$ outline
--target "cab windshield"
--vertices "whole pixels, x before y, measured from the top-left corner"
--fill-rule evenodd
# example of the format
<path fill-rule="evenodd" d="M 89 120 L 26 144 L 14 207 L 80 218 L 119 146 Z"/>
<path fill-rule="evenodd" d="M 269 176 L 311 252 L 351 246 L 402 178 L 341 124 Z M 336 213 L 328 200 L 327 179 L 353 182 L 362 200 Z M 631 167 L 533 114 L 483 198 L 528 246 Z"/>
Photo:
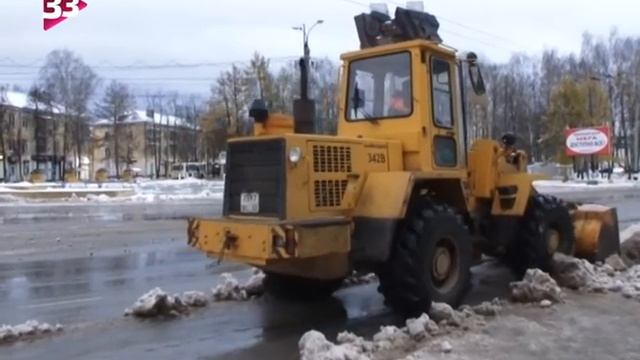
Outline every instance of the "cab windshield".
<path fill-rule="evenodd" d="M 412 113 L 413 109 L 411 78 L 410 74 L 411 68 L 410 52 L 403 52 L 395 54 L 380 56 L 351 62 L 349 66 L 349 75 L 347 119 L 351 121 L 371 120 L 406 117 Z"/>

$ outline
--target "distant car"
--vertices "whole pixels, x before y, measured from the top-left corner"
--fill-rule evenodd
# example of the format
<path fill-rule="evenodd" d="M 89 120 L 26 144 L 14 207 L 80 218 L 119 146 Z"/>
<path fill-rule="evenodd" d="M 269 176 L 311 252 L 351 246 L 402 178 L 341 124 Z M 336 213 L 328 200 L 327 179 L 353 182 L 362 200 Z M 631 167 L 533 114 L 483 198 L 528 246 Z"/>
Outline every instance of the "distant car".
<path fill-rule="evenodd" d="M 205 174 L 205 164 L 199 163 L 181 163 L 177 164 L 174 164 L 171 169 L 171 179 L 181 179 L 196 178 L 200 179 L 204 178 Z"/>

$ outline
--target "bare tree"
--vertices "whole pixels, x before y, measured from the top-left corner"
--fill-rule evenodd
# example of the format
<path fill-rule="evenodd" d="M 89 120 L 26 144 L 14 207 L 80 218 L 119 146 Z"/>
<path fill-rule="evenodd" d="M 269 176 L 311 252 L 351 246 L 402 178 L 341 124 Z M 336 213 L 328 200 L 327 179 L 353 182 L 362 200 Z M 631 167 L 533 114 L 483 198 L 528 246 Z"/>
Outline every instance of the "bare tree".
<path fill-rule="evenodd" d="M 116 177 L 120 178 L 120 171 L 121 157 L 125 155 L 121 153 L 121 143 L 128 148 L 129 140 L 122 143 L 123 137 L 121 128 L 121 124 L 127 117 L 135 107 L 135 98 L 127 85 L 113 80 L 105 90 L 102 100 L 98 105 L 98 116 L 108 119 L 113 123 L 113 130 L 112 139 L 114 154 L 114 160 L 116 171 Z"/>
<path fill-rule="evenodd" d="M 69 50 L 53 50 L 47 57 L 44 65 L 40 70 L 40 83 L 52 96 L 55 102 L 63 106 L 64 118 L 64 138 L 63 155 L 68 162 L 68 155 L 75 144 L 76 165 L 80 166 L 82 159 L 82 150 L 89 137 L 88 125 L 89 105 L 90 100 L 99 84 L 99 79 L 95 72 L 78 56 Z"/>

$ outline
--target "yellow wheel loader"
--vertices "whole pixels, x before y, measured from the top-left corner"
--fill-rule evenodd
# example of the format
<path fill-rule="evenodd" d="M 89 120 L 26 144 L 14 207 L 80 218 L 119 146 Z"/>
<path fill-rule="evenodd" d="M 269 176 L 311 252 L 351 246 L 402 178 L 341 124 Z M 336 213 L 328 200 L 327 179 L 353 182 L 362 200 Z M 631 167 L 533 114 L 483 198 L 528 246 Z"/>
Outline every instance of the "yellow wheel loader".
<path fill-rule="evenodd" d="M 527 155 L 515 147 L 515 135 L 507 134 L 499 141 L 479 138 L 468 148 L 463 102 L 466 80 L 477 95 L 484 95 L 484 83 L 474 53 L 459 59 L 454 49 L 441 44 L 436 17 L 427 13 L 397 8 L 394 19 L 382 13 L 361 14 L 355 18 L 362 49 L 342 55 L 337 137 L 313 134 L 314 102 L 306 97 L 306 68 L 301 60 L 303 96 L 294 103 L 294 117 L 268 113 L 264 103 L 256 100 L 250 112 L 255 121 L 255 136 L 228 141 L 223 217 L 218 219 L 190 219 L 188 226 L 188 243 L 211 257 L 248 264 L 265 271 L 265 290 L 276 294 L 303 297 L 329 296 L 349 273 L 374 271 L 378 276 L 386 304 L 403 315 L 414 315 L 428 310 L 432 301 L 458 304 L 470 286 L 470 265 L 483 254 L 500 258 L 518 274 L 535 267 L 549 272 L 554 252 L 561 252 L 599 261 L 620 250 L 615 208 L 569 204 L 537 192 L 532 185 L 537 176 L 527 173 Z"/>

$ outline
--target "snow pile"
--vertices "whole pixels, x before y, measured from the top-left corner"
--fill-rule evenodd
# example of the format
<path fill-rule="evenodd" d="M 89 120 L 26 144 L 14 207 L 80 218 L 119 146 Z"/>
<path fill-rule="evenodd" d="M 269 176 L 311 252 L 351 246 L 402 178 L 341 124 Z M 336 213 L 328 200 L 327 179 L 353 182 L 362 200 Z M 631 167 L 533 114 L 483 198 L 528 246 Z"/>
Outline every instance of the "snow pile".
<path fill-rule="evenodd" d="M 327 340 L 323 334 L 317 331 L 313 330 L 304 334 L 300 340 L 299 343 L 300 356 L 301 360 L 367 360 L 371 358 L 362 353 L 361 349 L 358 349 L 355 345 L 348 343 L 337 345 Z"/>
<path fill-rule="evenodd" d="M 439 330 L 439 328 L 435 321 L 434 321 L 426 314 L 424 314 L 418 318 L 406 320 L 406 324 L 407 330 L 409 334 L 412 338 L 417 340 L 421 340 L 429 336 L 429 335 L 433 336 L 437 334 Z"/>
<path fill-rule="evenodd" d="M 555 280 L 548 274 L 538 269 L 528 269 L 522 281 L 514 282 L 510 283 L 511 291 L 511 299 L 516 302 L 529 303 L 539 302 L 543 300 L 548 300 L 555 303 L 562 302 L 562 291 Z"/>
<path fill-rule="evenodd" d="M 205 293 L 197 291 L 188 291 L 183 293 L 182 298 L 184 304 L 190 307 L 205 307 L 209 301 Z"/>
<path fill-rule="evenodd" d="M 360 285 L 369 284 L 377 281 L 377 276 L 373 273 L 362 275 L 354 271 L 350 276 L 346 277 L 343 283 L 343 287 L 346 287 Z"/>
<path fill-rule="evenodd" d="M 620 240 L 621 242 L 625 242 L 632 239 L 633 238 L 639 238 L 640 236 L 640 223 L 636 223 L 628 227 L 623 231 L 620 234 Z"/>
<path fill-rule="evenodd" d="M 492 302 L 486 301 L 472 307 L 471 306 L 471 310 L 476 314 L 483 316 L 490 317 L 497 316 L 501 312 L 504 305 L 504 301 L 500 299 L 496 298 L 491 301 Z"/>
<path fill-rule="evenodd" d="M 174 316 L 175 316 L 188 312 L 188 307 L 179 295 L 170 295 L 168 294 L 158 287 L 156 287 L 142 296 L 134 303 L 132 307 L 125 310 L 125 316 L 132 315 L 138 317 Z"/>
<path fill-rule="evenodd" d="M 623 241 L 621 245 L 621 253 L 623 258 L 627 264 L 632 265 L 630 264 L 639 265 L 640 263 L 640 224 L 632 226 L 621 233 L 620 239 Z"/>
<path fill-rule="evenodd" d="M 466 318 L 464 314 L 455 310 L 449 305 L 445 303 L 432 303 L 431 310 L 430 308 L 429 315 L 430 317 L 439 324 L 451 325 L 458 327 L 462 324 L 463 319 Z"/>
<path fill-rule="evenodd" d="M 7 342 L 20 340 L 26 337 L 31 337 L 49 334 L 55 332 L 60 332 L 63 330 L 63 326 L 59 324 L 52 326 L 47 323 L 40 323 L 35 320 L 30 320 L 24 323 L 15 326 L 5 325 L 3 324 L 0 328 L 0 342 Z"/>
<path fill-rule="evenodd" d="M 485 325 L 484 317 L 476 313 L 473 309 L 489 314 L 497 314 L 502 309 L 502 301 L 495 300 L 474 307 L 466 306 L 463 311 L 458 311 L 443 303 L 433 303 L 429 315 L 423 314 L 417 318 L 406 320 L 405 326 L 400 328 L 393 326 L 381 326 L 379 332 L 374 335 L 370 341 L 349 332 L 343 332 L 337 335 L 336 344 L 328 340 L 322 333 L 312 330 L 304 334 L 299 342 L 299 347 L 301 359 L 308 360 L 349 360 L 356 359 L 361 360 L 374 358 L 381 352 L 387 354 L 398 350 L 402 352 L 411 351 L 420 343 L 427 342 L 431 349 L 439 353 L 449 353 L 454 350 L 449 342 L 437 340 L 441 336 L 453 333 L 458 334 L 462 331 L 472 330 Z"/>
<path fill-rule="evenodd" d="M 212 289 L 214 301 L 245 301 L 263 294 L 264 290 L 263 284 L 265 275 L 262 271 L 255 269 L 253 274 L 245 284 L 240 284 L 238 280 L 230 273 L 225 273 L 221 274 L 222 282 Z"/>
<path fill-rule="evenodd" d="M 244 289 L 249 297 L 262 295 L 264 292 L 264 287 L 263 283 L 266 275 L 259 269 L 255 268 L 252 275 L 244 285 Z"/>
<path fill-rule="evenodd" d="M 554 275 L 560 285 L 576 290 L 601 293 L 612 292 L 620 292 L 624 290 L 632 289 L 639 280 L 640 270 L 639 265 L 628 270 L 626 265 L 618 255 L 614 255 L 608 258 L 605 263 L 601 263 L 594 265 L 585 260 L 566 256 L 556 255 L 554 258 Z"/>
<path fill-rule="evenodd" d="M 246 291 L 239 283 L 229 272 L 221 274 L 222 279 L 222 283 L 217 285 L 216 287 L 212 289 L 212 293 L 215 301 L 243 301 L 249 299 Z"/>

